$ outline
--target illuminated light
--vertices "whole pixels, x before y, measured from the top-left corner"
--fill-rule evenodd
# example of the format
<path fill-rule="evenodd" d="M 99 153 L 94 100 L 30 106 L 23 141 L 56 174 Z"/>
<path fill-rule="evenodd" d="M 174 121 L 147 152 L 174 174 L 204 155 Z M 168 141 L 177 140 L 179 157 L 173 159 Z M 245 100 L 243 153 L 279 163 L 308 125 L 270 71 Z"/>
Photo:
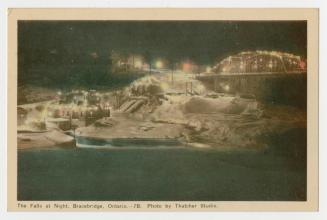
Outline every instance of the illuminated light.
<path fill-rule="evenodd" d="M 167 83 L 163 82 L 159 84 L 161 85 L 160 86 L 163 90 L 167 90 L 169 87 L 169 85 Z"/>
<path fill-rule="evenodd" d="M 242 61 L 240 64 L 240 69 L 243 69 L 244 67 L 244 65 Z"/>
<path fill-rule="evenodd" d="M 190 71 L 191 68 L 191 64 L 189 63 L 183 63 L 183 71 L 188 72 L 186 71 Z"/>
<path fill-rule="evenodd" d="M 195 88 L 198 93 L 202 93 L 206 91 L 204 90 L 206 90 L 204 85 L 201 84 L 197 84 L 196 87 L 197 88 Z"/>
<path fill-rule="evenodd" d="M 143 64 L 143 69 L 149 69 L 149 64 Z"/>
<path fill-rule="evenodd" d="M 143 61 L 141 57 L 139 56 L 135 56 L 134 59 L 134 66 L 135 68 L 139 68 L 139 69 L 143 67 Z"/>
<path fill-rule="evenodd" d="M 207 73 L 211 72 L 212 69 L 209 65 L 208 67 L 207 65 L 206 70 Z"/>
<path fill-rule="evenodd" d="M 57 92 L 58 95 L 62 95 L 62 92 L 60 91 Z"/>
<path fill-rule="evenodd" d="M 225 85 L 224 88 L 224 90 L 228 92 L 230 90 L 230 86 L 229 85 Z"/>
<path fill-rule="evenodd" d="M 306 63 L 305 62 L 301 60 L 299 63 L 299 67 L 303 70 L 305 69 L 306 65 Z"/>
<path fill-rule="evenodd" d="M 258 50 L 256 51 L 250 52 L 244 51 L 239 53 L 235 55 L 226 57 L 226 58 L 218 62 L 218 68 L 222 72 L 229 71 L 230 67 L 237 67 L 241 72 L 247 68 L 247 62 L 244 60 L 253 59 L 253 63 L 251 65 L 252 70 L 257 70 L 262 67 L 271 68 L 269 69 L 278 68 L 282 61 L 286 64 L 291 66 L 292 68 L 297 67 L 303 69 L 305 68 L 305 64 L 303 63 L 301 68 L 300 65 L 301 57 L 288 53 L 273 51 Z M 228 63 L 229 60 L 232 63 Z"/>
<path fill-rule="evenodd" d="M 157 60 L 159 61 L 156 61 L 155 66 L 158 70 L 159 69 L 163 68 L 163 62 L 161 60 Z"/>

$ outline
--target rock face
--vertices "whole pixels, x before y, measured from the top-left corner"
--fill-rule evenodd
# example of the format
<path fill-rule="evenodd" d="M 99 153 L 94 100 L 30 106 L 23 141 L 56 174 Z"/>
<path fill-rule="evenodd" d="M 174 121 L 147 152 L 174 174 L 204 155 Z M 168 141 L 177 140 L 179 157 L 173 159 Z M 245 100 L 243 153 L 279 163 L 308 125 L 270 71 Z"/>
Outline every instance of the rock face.
<path fill-rule="evenodd" d="M 266 138 L 270 136 L 281 135 L 289 130 L 306 127 L 306 121 L 305 112 L 295 108 L 288 107 L 262 106 L 254 99 L 245 99 L 229 96 L 225 97 L 213 98 L 199 97 L 195 96 L 191 97 L 171 97 L 155 110 L 150 116 L 153 121 L 170 123 L 175 124 L 181 124 L 192 131 L 187 133 L 188 137 L 188 142 L 195 142 L 209 145 L 212 147 L 234 147 L 261 148 L 266 146 Z"/>
<path fill-rule="evenodd" d="M 175 76 L 181 78 L 181 80 L 173 83 L 169 82 L 169 77 L 162 75 L 138 80 L 125 90 L 134 90 L 130 96 L 127 96 L 126 100 L 116 112 L 111 119 L 102 120 L 89 127 L 77 129 L 77 135 L 83 137 L 96 138 L 104 140 L 123 139 L 155 139 L 178 140 L 189 145 L 199 147 L 207 146 L 216 148 L 225 147 L 265 148 L 268 137 L 282 135 L 290 130 L 300 128 L 305 128 L 306 124 L 306 114 L 300 109 L 289 107 L 279 107 L 276 105 L 269 106 L 258 102 L 254 97 L 250 96 L 245 97 L 212 92 L 201 89 L 202 94 L 198 91 L 195 93 L 183 92 L 183 88 L 185 81 L 193 79 L 186 78 L 184 82 L 184 76 Z M 153 84 L 160 87 L 161 94 L 153 95 L 146 94 L 151 84 Z M 194 89 L 199 89 L 202 85 L 198 82 L 193 82 Z M 169 92 L 173 89 L 178 92 Z M 135 93 L 141 92 L 139 96 Z"/>
<path fill-rule="evenodd" d="M 170 74 L 159 74 L 144 77 L 135 81 L 128 87 L 116 92 L 120 94 L 119 105 L 111 111 L 111 117 L 103 118 L 87 127 L 81 127 L 76 130 L 77 141 L 90 139 L 98 140 L 102 143 L 117 144 L 117 140 L 133 145 L 137 142 L 142 142 L 146 140 L 151 143 L 156 140 L 163 144 L 172 141 L 198 147 L 208 146 L 216 148 L 223 147 L 231 147 L 262 148 L 266 146 L 267 138 L 282 135 L 293 129 L 306 129 L 306 112 L 298 108 L 279 105 L 270 105 L 257 101 L 253 96 L 235 95 L 213 92 L 204 87 L 201 82 L 185 74 L 174 74 L 174 82 L 170 81 Z M 24 105 L 27 111 L 21 112 L 26 123 L 22 123 L 19 127 L 20 131 L 31 131 L 18 134 L 18 142 L 19 148 L 23 148 L 47 146 L 53 146 L 73 142 L 72 137 L 66 135 L 54 127 L 54 131 L 41 132 L 43 128 L 44 109 L 53 103 L 49 102 L 37 103 Z"/>
<path fill-rule="evenodd" d="M 17 138 L 18 145 L 18 149 L 41 148 L 43 148 L 57 146 L 74 146 L 74 138 L 59 131 L 53 130 L 52 131 L 26 132 L 22 133 L 18 133 Z"/>
<path fill-rule="evenodd" d="M 181 133 L 184 129 L 184 125 L 179 124 L 159 123 L 155 123 L 150 121 L 138 120 L 134 118 L 129 117 L 125 114 L 116 114 L 113 119 L 103 119 L 92 125 L 87 127 L 79 128 L 75 131 L 76 136 L 110 140 L 111 139 L 170 139 L 177 139 L 182 137 Z"/>

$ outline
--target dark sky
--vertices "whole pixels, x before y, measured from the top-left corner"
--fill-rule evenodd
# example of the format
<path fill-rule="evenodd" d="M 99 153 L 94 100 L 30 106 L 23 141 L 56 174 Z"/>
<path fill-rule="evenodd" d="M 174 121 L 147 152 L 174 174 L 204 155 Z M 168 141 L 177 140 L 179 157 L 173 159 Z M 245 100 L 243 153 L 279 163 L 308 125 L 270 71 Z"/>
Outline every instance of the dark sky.
<path fill-rule="evenodd" d="M 174 57 L 174 59 L 190 59 L 199 64 L 210 64 L 229 55 L 246 50 L 277 50 L 292 53 L 306 57 L 306 21 L 277 21 L 272 22 L 268 21 L 246 21 L 238 22 L 216 21 L 145 21 L 25 21 L 20 21 L 18 27 L 19 61 L 26 64 L 37 63 L 49 63 L 50 58 L 52 63 L 59 64 L 73 58 L 82 60 L 87 57 L 93 52 L 97 52 L 100 57 L 108 57 L 111 50 L 129 53 L 143 53 L 150 52 L 152 56 L 165 58 Z M 55 58 L 51 57 L 55 53 Z"/>

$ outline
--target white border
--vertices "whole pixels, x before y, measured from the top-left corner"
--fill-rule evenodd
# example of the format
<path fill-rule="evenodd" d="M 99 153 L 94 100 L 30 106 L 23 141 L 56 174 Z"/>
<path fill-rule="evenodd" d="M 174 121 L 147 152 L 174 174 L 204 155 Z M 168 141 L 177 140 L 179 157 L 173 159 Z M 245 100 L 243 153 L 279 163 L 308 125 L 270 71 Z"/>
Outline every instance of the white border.
<path fill-rule="evenodd" d="M 247 219 L 251 220 L 290 219 L 296 219 L 300 220 L 304 219 L 317 220 L 327 219 L 327 202 L 326 198 L 327 174 L 326 170 L 327 164 L 327 135 L 323 132 L 327 130 L 327 115 L 324 113 L 327 112 L 327 70 L 326 66 L 327 60 L 327 46 L 326 42 L 327 36 L 327 0 L 258 0 L 254 1 L 242 0 L 217 1 L 209 0 L 110 0 L 47 0 L 1 0 L 0 5 L 0 93 L 0 153 L 0 172 L 1 176 L 0 181 L 0 219 L 58 219 L 68 219 L 68 218 L 85 220 L 92 219 L 140 219 L 144 220 L 151 219 L 212 219 Z M 107 7 L 120 8 L 149 8 L 153 7 L 172 8 L 176 7 L 183 8 L 208 8 L 212 7 L 225 8 L 235 7 L 240 8 L 265 8 L 269 7 L 278 8 L 320 8 L 320 96 L 320 151 L 320 211 L 308 213 L 298 212 L 275 212 L 271 213 L 263 212 L 230 213 L 226 212 L 216 213 L 142 213 L 56 213 L 8 213 L 6 203 L 7 162 L 6 158 L 7 152 L 7 146 L 6 141 L 7 135 L 6 131 L 7 85 L 7 8 L 46 8 L 44 7 L 63 8 L 86 8 L 90 7 L 95 8 Z"/>

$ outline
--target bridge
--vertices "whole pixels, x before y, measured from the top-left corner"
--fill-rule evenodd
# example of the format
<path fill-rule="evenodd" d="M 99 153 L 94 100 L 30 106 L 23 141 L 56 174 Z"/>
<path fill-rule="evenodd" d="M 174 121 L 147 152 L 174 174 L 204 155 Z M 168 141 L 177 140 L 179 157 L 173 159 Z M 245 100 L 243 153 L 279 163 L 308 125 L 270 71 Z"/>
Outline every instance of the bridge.
<path fill-rule="evenodd" d="M 306 107 L 307 81 L 307 74 L 304 72 L 300 72 L 296 73 L 260 73 L 238 74 L 213 74 L 199 75 L 195 78 L 199 80 L 208 88 L 219 93 L 242 94 L 248 94 L 253 96 L 260 101 L 273 104 L 286 104 L 304 108 Z"/>
<path fill-rule="evenodd" d="M 270 103 L 276 103 L 293 105 L 306 108 L 307 80 L 306 62 L 298 56 L 292 54 L 275 51 L 246 51 L 226 58 L 217 63 L 213 68 L 212 73 L 203 74 L 199 74 L 196 78 L 201 81 L 209 88 L 217 92 L 237 94 L 248 94 L 263 102 Z"/>

